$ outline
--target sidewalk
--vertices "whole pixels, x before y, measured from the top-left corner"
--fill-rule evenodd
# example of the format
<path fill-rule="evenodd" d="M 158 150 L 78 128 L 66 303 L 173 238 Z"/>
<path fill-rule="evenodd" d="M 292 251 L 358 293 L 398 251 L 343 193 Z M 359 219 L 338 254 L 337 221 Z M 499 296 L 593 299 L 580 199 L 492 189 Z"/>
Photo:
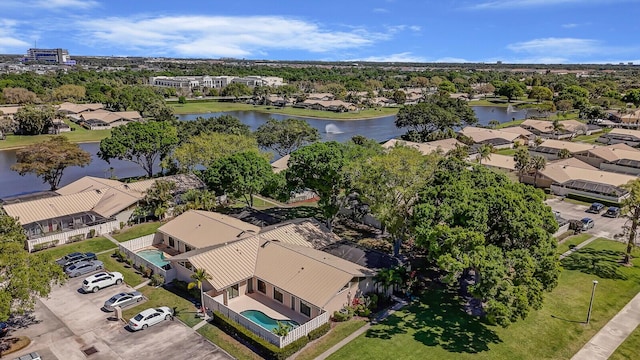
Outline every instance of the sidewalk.
<path fill-rule="evenodd" d="M 575 246 L 575 247 L 560 255 L 559 258 L 561 260 L 566 257 L 570 255 L 574 252 L 584 247 L 592 242 L 599 237 L 597 236 L 592 236 L 592 237 L 586 240 Z"/>
<path fill-rule="evenodd" d="M 617 314 L 577 353 L 572 358 L 572 360 L 606 360 L 613 354 L 619 345 L 623 343 L 626 339 L 640 323 L 640 293 L 639 293 Z"/>
<path fill-rule="evenodd" d="M 323 360 L 325 359 L 356 338 L 371 328 L 372 324 L 376 324 L 395 312 L 399 310 L 408 304 L 407 302 L 394 296 L 392 297 L 397 303 L 389 309 L 385 311 L 369 323 L 365 325 L 329 349 L 314 359 L 317 360 Z M 292 357 L 293 360 L 296 357 Z"/>
<path fill-rule="evenodd" d="M 115 244 L 118 245 L 121 243 L 119 242 L 109 234 L 108 233 L 106 234 L 102 234 L 102 236 L 103 236 Z"/>

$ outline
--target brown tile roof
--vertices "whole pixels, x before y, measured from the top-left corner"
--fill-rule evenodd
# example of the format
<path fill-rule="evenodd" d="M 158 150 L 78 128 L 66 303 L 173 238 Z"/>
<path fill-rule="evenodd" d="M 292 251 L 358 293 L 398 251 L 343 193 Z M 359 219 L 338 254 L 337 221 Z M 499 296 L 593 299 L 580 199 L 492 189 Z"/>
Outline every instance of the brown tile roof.
<path fill-rule="evenodd" d="M 491 154 L 489 158 L 482 160 L 482 165 L 494 167 L 503 169 L 511 171 L 515 170 L 515 162 L 513 156 L 510 156 L 498 154 Z M 473 160 L 477 161 L 477 155 L 472 155 L 469 157 Z"/>
<path fill-rule="evenodd" d="M 532 128 L 536 130 L 541 133 L 546 133 L 550 134 L 553 133 L 552 121 L 546 120 L 538 120 L 528 119 L 520 124 L 521 127 L 528 128 Z M 586 129 L 587 125 L 576 120 L 564 120 L 559 123 L 562 124 L 565 130 L 569 132 L 575 132 L 579 129 Z"/>
<path fill-rule="evenodd" d="M 531 132 L 519 126 L 514 126 L 510 127 L 507 127 L 499 129 L 500 130 L 504 132 L 507 132 L 519 134 L 526 137 L 529 137 L 533 135 Z"/>
<path fill-rule="evenodd" d="M 475 143 L 479 143 L 484 142 L 488 140 L 495 139 L 503 139 L 509 142 L 513 142 L 517 139 L 522 137 L 522 135 L 517 133 L 511 132 L 507 132 L 496 129 L 489 129 L 470 126 L 467 126 L 460 131 L 460 133 L 471 138 Z"/>
<path fill-rule="evenodd" d="M 15 115 L 17 112 L 21 107 L 22 106 L 0 106 L 0 113 L 1 111 L 3 115 Z"/>
<path fill-rule="evenodd" d="M 11 204 L 4 205 L 3 208 L 9 216 L 17 218 L 21 225 L 26 225 L 38 221 L 76 214 L 90 212 L 93 207 L 102 199 L 103 194 L 97 191 L 86 191 L 80 193 L 63 196 L 58 196 Z"/>
<path fill-rule="evenodd" d="M 288 163 L 290 156 L 291 155 L 286 155 L 270 164 L 272 165 L 271 166 L 274 172 L 274 173 L 278 173 L 288 168 Z"/>
<path fill-rule="evenodd" d="M 539 145 L 539 147 L 555 149 L 560 150 L 565 148 L 571 152 L 572 154 L 593 149 L 599 146 L 589 144 L 581 143 L 551 139 L 548 139 Z M 531 150 L 535 151 L 535 147 Z"/>
<path fill-rule="evenodd" d="M 438 151 L 440 151 L 445 154 L 454 149 L 458 146 L 465 146 L 464 144 L 455 139 L 446 139 L 422 143 L 413 142 L 396 139 L 391 139 L 381 145 L 385 148 L 388 149 L 397 145 L 402 145 L 416 148 L 425 155 Z"/>
<path fill-rule="evenodd" d="M 616 144 L 609 146 L 604 146 L 592 149 L 582 152 L 584 154 L 588 153 L 599 158 L 603 159 L 608 162 L 614 162 L 618 160 L 624 159 L 640 161 L 640 151 L 625 144 Z"/>
<path fill-rule="evenodd" d="M 615 186 L 620 186 L 625 184 L 632 180 L 638 179 L 636 178 L 638 177 L 594 169 L 589 169 L 567 165 L 552 164 L 547 166 L 545 169 L 540 171 L 541 174 L 557 183 L 561 184 L 571 180 L 580 180 Z"/>

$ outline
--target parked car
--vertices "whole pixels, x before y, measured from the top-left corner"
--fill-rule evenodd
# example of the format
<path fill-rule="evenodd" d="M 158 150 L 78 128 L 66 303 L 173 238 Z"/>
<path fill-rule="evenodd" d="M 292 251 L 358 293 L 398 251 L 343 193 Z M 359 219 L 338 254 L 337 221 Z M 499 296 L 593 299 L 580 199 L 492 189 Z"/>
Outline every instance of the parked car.
<path fill-rule="evenodd" d="M 82 261 L 86 261 L 97 260 L 96 254 L 88 252 L 86 253 L 75 252 L 67 255 L 57 260 L 56 259 L 56 263 L 65 268 L 75 263 Z"/>
<path fill-rule="evenodd" d="M 122 308 L 136 303 L 141 301 L 144 299 L 143 294 L 137 291 L 131 292 L 124 292 L 117 294 L 113 296 L 104 303 L 103 309 L 107 311 L 114 311 L 114 307 L 118 306 Z"/>
<path fill-rule="evenodd" d="M 95 271 L 103 269 L 103 262 L 98 260 L 92 261 L 83 261 L 77 262 L 69 266 L 65 269 L 65 273 L 70 277 L 75 277 Z"/>
<path fill-rule="evenodd" d="M 96 292 L 101 289 L 107 287 L 114 285 L 119 285 L 124 281 L 122 273 L 116 272 L 101 272 L 93 275 L 85 279 L 83 282 L 82 288 L 84 292 Z"/>
<path fill-rule="evenodd" d="M 5 322 L 0 322 L 0 337 L 4 337 L 9 331 L 9 325 Z"/>
<path fill-rule="evenodd" d="M 616 218 L 620 216 L 621 209 L 618 207 L 617 207 L 611 206 L 613 207 L 609 207 L 605 213 L 601 216 L 607 217 Z"/>
<path fill-rule="evenodd" d="M 602 203 L 595 202 L 591 204 L 591 205 L 586 211 L 586 212 L 590 213 L 599 214 L 603 209 L 604 211 L 605 207 Z"/>
<path fill-rule="evenodd" d="M 135 331 L 145 329 L 149 326 L 154 325 L 164 320 L 168 320 L 172 319 L 173 315 L 173 310 L 168 307 L 161 307 L 157 308 L 150 308 L 143 311 L 139 313 L 129 321 L 129 328 Z"/>
<path fill-rule="evenodd" d="M 15 360 L 40 360 L 42 359 L 40 355 L 36 352 L 32 352 L 32 353 L 27 354 L 14 359 Z"/>
<path fill-rule="evenodd" d="M 583 218 L 581 221 L 583 225 L 583 229 L 581 230 L 585 231 L 590 229 L 594 227 L 595 223 L 591 218 Z"/>

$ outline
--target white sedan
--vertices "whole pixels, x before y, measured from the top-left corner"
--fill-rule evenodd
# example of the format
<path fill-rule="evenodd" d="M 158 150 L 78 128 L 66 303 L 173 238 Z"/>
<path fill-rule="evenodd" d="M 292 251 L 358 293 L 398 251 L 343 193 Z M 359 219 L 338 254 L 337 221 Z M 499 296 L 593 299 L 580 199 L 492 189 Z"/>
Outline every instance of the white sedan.
<path fill-rule="evenodd" d="M 171 320 L 173 316 L 173 310 L 170 308 L 165 306 L 165 307 L 154 308 L 150 308 L 143 311 L 139 313 L 134 317 L 130 320 L 128 325 L 130 329 L 135 331 L 145 329 L 149 326 L 154 325 L 164 320 Z"/>

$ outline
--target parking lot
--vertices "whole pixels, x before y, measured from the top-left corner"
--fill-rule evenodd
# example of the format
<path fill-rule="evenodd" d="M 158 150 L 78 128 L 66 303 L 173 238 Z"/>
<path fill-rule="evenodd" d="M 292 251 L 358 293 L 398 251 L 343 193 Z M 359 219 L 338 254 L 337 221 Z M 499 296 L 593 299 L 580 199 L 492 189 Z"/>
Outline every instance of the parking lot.
<path fill-rule="evenodd" d="M 594 227 L 586 232 L 599 237 L 614 239 L 614 235 L 622 233 L 623 229 L 622 228 L 628 220 L 622 217 L 618 218 L 611 218 L 603 217 L 604 211 L 600 214 L 586 213 L 588 206 L 575 204 L 568 201 L 562 201 L 558 198 L 551 199 L 546 202 L 553 210 L 560 212 L 562 218 L 569 220 L 575 219 L 579 220 L 585 217 L 593 219 L 595 223 Z"/>
<path fill-rule="evenodd" d="M 133 290 L 125 284 L 109 287 L 94 293 L 85 294 L 80 290 L 83 277 L 68 280 L 67 284 L 55 288 L 48 299 L 38 300 L 33 316 L 34 322 L 14 330 L 11 334 L 29 336 L 32 342 L 28 347 L 9 356 L 13 358 L 35 351 L 39 353 L 44 360 L 57 359 L 61 360 L 92 359 L 98 360 L 125 359 L 231 359 L 226 353 L 219 351 L 217 347 L 178 320 L 164 321 L 145 330 L 136 332 L 130 331 L 124 322 L 112 318 L 113 314 L 101 310 L 105 300 L 120 292 Z M 143 302 L 133 306 L 141 311 L 147 308 Z M 87 355 L 82 351 L 93 347 L 97 352 Z"/>

